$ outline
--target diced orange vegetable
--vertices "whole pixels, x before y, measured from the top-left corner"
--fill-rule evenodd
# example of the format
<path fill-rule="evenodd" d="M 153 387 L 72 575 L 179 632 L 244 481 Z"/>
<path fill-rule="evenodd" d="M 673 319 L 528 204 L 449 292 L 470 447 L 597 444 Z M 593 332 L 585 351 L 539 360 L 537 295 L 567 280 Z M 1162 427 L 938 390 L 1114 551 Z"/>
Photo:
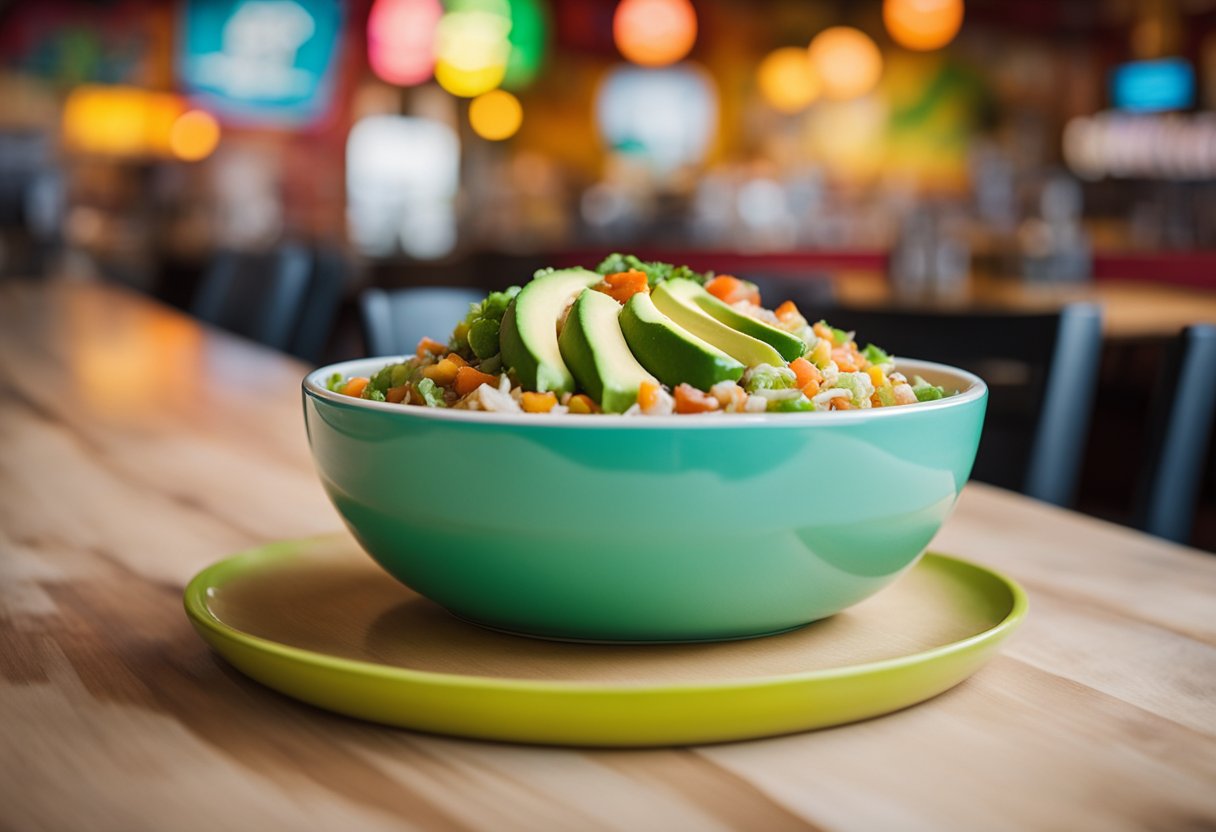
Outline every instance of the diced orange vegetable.
<path fill-rule="evenodd" d="M 831 327 L 821 321 L 812 325 L 813 332 L 819 337 L 834 345 L 834 333 Z"/>
<path fill-rule="evenodd" d="M 459 368 L 452 362 L 445 358 L 431 366 L 424 368 L 422 372 L 423 376 L 432 380 L 438 385 L 446 387 L 452 385 L 456 379 Z"/>
<path fill-rule="evenodd" d="M 817 382 L 822 380 L 822 375 L 816 367 L 804 358 L 800 357 L 789 363 L 789 367 L 795 374 L 797 386 L 800 388 L 811 382 Z"/>
<path fill-rule="evenodd" d="M 871 366 L 865 369 L 873 384 L 876 388 L 886 386 L 888 382 L 885 374 L 881 368 L 876 366 Z"/>
<path fill-rule="evenodd" d="M 420 359 L 429 354 L 438 356 L 448 353 L 448 346 L 428 337 L 424 337 L 419 342 L 416 350 L 416 354 Z"/>
<path fill-rule="evenodd" d="M 524 392 L 522 395 L 522 407 L 525 412 L 534 413 L 546 413 L 552 410 L 557 404 L 557 398 L 555 394 L 551 392 Z"/>
<path fill-rule="evenodd" d="M 401 403 L 405 398 L 409 388 L 405 385 L 395 387 L 390 387 L 385 393 L 387 401 L 393 403 Z"/>
<path fill-rule="evenodd" d="M 623 305 L 634 294 L 650 291 L 646 274 L 638 270 L 631 270 L 612 274 L 605 276 L 602 281 L 593 288 L 612 297 Z"/>
<path fill-rule="evenodd" d="M 730 275 L 719 275 L 705 285 L 706 291 L 723 301 L 730 304 L 745 300 L 756 305 L 760 305 L 760 295 L 756 286 Z"/>
<path fill-rule="evenodd" d="M 346 396 L 360 397 L 370 380 L 364 377 L 356 377 L 347 381 L 340 391 Z"/>
<path fill-rule="evenodd" d="M 808 398 L 812 397 L 820 391 L 820 387 L 823 377 L 818 368 L 804 358 L 797 358 L 789 366 L 795 373 L 797 385 Z"/>
<path fill-rule="evenodd" d="M 468 362 L 456 353 L 448 353 L 445 359 L 456 365 L 458 368 L 466 366 Z"/>
<path fill-rule="evenodd" d="M 850 399 L 845 397 L 838 397 L 830 399 L 830 409 L 837 410 L 847 410 L 852 409 L 852 404 Z"/>
<path fill-rule="evenodd" d="M 859 370 L 858 357 L 853 351 L 842 346 L 832 350 L 832 360 L 836 363 L 839 370 L 843 372 L 855 372 Z"/>
<path fill-rule="evenodd" d="M 643 410 L 648 410 L 656 404 L 658 397 L 659 388 L 657 384 L 647 381 L 640 382 L 637 400 L 639 407 Z"/>
<path fill-rule="evenodd" d="M 499 379 L 491 374 L 484 373 L 466 365 L 458 368 L 455 378 L 454 386 L 457 393 L 462 396 L 467 395 L 484 383 L 495 387 Z"/>
<path fill-rule="evenodd" d="M 584 394 L 576 394 L 571 397 L 567 406 L 571 414 L 592 414 L 598 412 L 599 408 L 591 398 Z"/>
<path fill-rule="evenodd" d="M 778 306 L 775 311 L 777 318 L 782 321 L 786 321 L 800 315 L 798 308 L 792 301 L 788 300 Z"/>
<path fill-rule="evenodd" d="M 709 412 L 719 409 L 720 404 L 717 398 L 701 391 L 687 384 L 680 384 L 674 389 L 675 407 L 675 412 L 681 414 L 688 414 Z"/>

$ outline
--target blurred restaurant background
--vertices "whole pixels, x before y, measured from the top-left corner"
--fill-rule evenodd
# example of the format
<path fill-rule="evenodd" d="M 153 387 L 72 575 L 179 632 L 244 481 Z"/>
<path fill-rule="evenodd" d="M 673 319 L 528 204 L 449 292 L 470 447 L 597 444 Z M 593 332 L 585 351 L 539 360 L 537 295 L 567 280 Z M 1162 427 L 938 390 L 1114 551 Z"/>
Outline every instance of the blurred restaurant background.
<path fill-rule="evenodd" d="M 1213 363 L 1210 329 L 1216 321 L 1216 0 L 350 0 L 211 0 L 0 3 L 0 276 L 17 280 L 101 281 L 125 287 L 313 364 L 396 350 L 417 310 L 458 309 L 479 292 L 522 282 L 540 265 L 594 264 L 614 250 L 753 279 L 770 307 L 791 296 L 809 318 L 824 317 L 898 351 L 974 368 L 993 385 L 993 405 L 976 476 L 1063 505 L 1216 551 L 1216 469 L 1211 442 Z"/>

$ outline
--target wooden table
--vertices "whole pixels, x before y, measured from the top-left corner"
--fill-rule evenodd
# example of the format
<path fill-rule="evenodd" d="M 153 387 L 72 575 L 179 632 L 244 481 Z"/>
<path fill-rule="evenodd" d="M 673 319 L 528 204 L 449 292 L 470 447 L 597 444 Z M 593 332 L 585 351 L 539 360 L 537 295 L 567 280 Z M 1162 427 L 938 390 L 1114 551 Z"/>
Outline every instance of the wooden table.
<path fill-rule="evenodd" d="M 301 366 L 116 289 L 63 283 L 0 286 L 0 829 L 574 829 L 1195 829 L 1216 827 L 1216 558 L 972 484 L 934 546 L 995 565 L 1022 581 L 1031 595 L 1031 617 L 1000 659 L 965 684 L 920 707 L 862 724 L 773 740 L 660 751 L 571 751 L 452 740 L 363 724 L 297 704 L 238 675 L 208 650 L 186 622 L 179 595 L 191 574 L 226 553 L 276 538 L 306 536 L 340 527 L 313 475 L 298 409 Z"/>

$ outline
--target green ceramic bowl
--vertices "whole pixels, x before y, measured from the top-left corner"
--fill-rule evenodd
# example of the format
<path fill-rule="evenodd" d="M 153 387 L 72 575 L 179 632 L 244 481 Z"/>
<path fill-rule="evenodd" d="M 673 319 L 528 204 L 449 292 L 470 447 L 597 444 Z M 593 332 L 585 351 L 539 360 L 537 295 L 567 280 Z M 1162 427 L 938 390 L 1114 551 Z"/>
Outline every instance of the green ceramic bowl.
<path fill-rule="evenodd" d="M 313 371 L 303 382 L 305 420 L 316 467 L 330 498 L 363 548 L 392 576 L 461 617 L 497 629 L 549 638 L 618 641 L 723 640 L 781 632 L 836 613 L 880 590 L 916 561 L 949 513 L 973 466 L 988 392 L 981 379 L 955 368 L 904 360 L 899 367 L 960 394 L 913 406 L 825 413 L 636 418 L 491 413 L 410 407 L 349 398 L 326 391 L 322 381 L 332 373 L 369 376 L 392 359 L 379 358 L 342 363 Z"/>

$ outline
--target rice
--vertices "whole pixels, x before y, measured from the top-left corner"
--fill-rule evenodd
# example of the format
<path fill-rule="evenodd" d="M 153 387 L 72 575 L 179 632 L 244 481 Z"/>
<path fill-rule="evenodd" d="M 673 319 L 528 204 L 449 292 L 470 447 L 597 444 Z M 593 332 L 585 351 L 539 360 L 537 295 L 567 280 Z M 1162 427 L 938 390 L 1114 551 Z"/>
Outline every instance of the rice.
<path fill-rule="evenodd" d="M 509 382 L 504 375 L 502 384 L 497 389 L 487 384 L 480 385 L 475 392 L 481 409 L 491 412 L 522 412 L 520 405 L 511 395 Z M 503 389 L 504 384 L 507 389 Z"/>
<path fill-rule="evenodd" d="M 812 397 L 812 402 L 818 407 L 827 407 L 832 399 L 839 398 L 852 399 L 852 394 L 849 390 L 842 388 L 832 388 L 819 393 Z"/>

